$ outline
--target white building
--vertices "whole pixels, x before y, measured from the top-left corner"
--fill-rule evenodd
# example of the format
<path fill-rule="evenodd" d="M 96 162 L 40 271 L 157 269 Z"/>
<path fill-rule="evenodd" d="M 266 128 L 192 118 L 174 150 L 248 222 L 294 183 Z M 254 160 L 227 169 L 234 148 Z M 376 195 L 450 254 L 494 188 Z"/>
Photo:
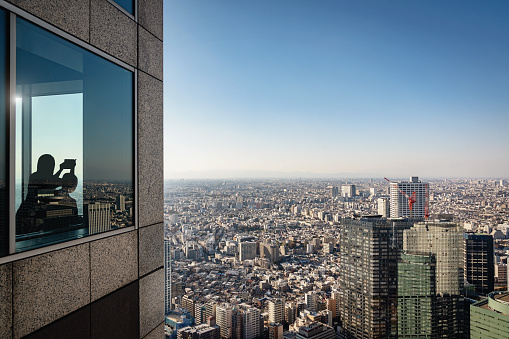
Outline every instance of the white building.
<path fill-rule="evenodd" d="M 429 184 L 421 182 L 417 177 L 411 177 L 408 182 L 390 182 L 390 217 L 393 218 L 401 217 L 412 218 L 424 218 L 427 212 L 429 213 L 428 208 Z M 410 210 L 409 201 L 407 197 L 412 198 L 415 196 L 415 202 L 413 203 L 412 210 Z M 400 192 L 403 191 L 407 196 Z"/>
<path fill-rule="evenodd" d="M 232 338 L 232 315 L 233 309 L 232 305 L 228 304 L 220 304 L 216 306 L 216 323 L 220 328 L 220 332 L 221 338 Z"/>
<path fill-rule="evenodd" d="M 384 217 L 389 218 L 390 216 L 390 199 L 386 197 L 382 197 L 377 199 L 378 207 L 378 214 L 383 216 Z"/>
<path fill-rule="evenodd" d="M 272 323 L 282 323 L 284 320 L 285 303 L 284 299 L 280 298 L 274 298 L 273 300 L 269 302 L 269 322 Z"/>
<path fill-rule="evenodd" d="M 256 308 L 252 307 L 253 308 L 248 308 L 243 310 L 243 316 L 242 339 L 252 339 L 256 338 L 260 336 L 260 310 Z"/>

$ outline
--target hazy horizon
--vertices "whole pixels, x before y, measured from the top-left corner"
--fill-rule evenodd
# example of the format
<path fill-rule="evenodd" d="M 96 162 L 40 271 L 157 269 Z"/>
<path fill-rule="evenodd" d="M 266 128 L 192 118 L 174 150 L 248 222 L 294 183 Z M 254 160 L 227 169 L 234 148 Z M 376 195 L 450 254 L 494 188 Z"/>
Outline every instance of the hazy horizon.
<path fill-rule="evenodd" d="M 446 2 L 370 1 L 321 1 L 291 0 L 250 2 L 175 0 L 164 3 L 164 30 L 165 179 L 174 178 L 180 174 L 190 176 L 236 172 L 265 173 L 347 173 L 351 176 L 406 177 L 413 175 L 437 177 L 505 178 L 509 172 L 509 159 L 507 155 L 509 116 L 509 45 L 505 42 L 509 24 L 505 17 L 509 3 Z"/>

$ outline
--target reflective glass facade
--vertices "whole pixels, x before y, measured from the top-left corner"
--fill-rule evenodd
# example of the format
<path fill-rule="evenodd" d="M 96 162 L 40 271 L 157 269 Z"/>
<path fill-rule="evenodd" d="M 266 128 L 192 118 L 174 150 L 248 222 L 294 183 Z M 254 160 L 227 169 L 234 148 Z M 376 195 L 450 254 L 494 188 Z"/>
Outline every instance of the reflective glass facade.
<path fill-rule="evenodd" d="M 7 121 L 8 104 L 5 96 L 7 92 L 7 81 L 0 81 L 0 100 L 2 104 L 0 112 L 0 124 L 1 134 L 7 142 L 2 143 L 0 178 L 0 204 L 2 208 L 0 234 L 0 255 L 8 255 L 8 239 L 15 236 L 15 252 L 33 249 L 133 225 L 134 201 L 133 192 L 134 174 L 134 73 L 17 16 L 15 34 L 15 90 L 14 135 L 7 139 Z M 2 68 L 8 70 L 8 17 L 6 12 L 0 11 L 0 24 L 6 27 L 0 31 L 0 62 L 6 66 Z M 9 175 L 14 178 L 14 213 L 7 208 L 8 197 L 5 183 L 9 181 Z M 7 172 L 8 156 L 7 147 L 14 142 L 14 173 Z M 9 234 L 9 212 L 13 214 L 15 234 Z M 0 76 L 7 77 L 7 71 Z"/>
<path fill-rule="evenodd" d="M 8 211 L 7 170 L 7 150 L 7 119 L 8 103 L 6 99 L 8 61 L 7 57 L 8 45 L 8 20 L 7 12 L 1 9 L 0 10 L 0 139 L 1 137 L 0 146 L 0 256 L 6 255 L 8 251 Z"/>

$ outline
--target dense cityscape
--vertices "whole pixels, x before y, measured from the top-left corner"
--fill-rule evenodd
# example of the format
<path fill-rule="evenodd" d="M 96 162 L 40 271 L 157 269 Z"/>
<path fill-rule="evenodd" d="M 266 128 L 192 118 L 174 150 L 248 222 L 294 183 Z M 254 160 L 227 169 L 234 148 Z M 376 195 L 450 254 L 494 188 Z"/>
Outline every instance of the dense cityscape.
<path fill-rule="evenodd" d="M 165 188 L 165 280 L 166 336 L 172 338 L 290 339 L 295 338 L 477 338 L 486 326 L 485 312 L 495 312 L 507 323 L 509 315 L 496 311 L 491 302 L 505 305 L 506 294 L 489 294 L 507 289 L 507 259 L 509 252 L 509 188 L 505 180 L 483 179 L 441 179 L 421 180 L 412 176 L 409 181 L 384 179 L 304 180 L 175 180 L 167 182 Z M 502 325 L 502 337 L 509 335 Z"/>

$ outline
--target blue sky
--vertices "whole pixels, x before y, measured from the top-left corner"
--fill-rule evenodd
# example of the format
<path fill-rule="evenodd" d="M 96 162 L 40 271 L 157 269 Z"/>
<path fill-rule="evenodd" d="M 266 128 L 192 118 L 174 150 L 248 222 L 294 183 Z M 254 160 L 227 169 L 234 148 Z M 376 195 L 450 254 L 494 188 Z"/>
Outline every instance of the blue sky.
<path fill-rule="evenodd" d="M 164 3 L 165 174 L 166 178 L 191 176 L 190 171 L 205 173 L 228 173 L 232 170 L 302 172 L 357 174 L 361 176 L 482 177 L 508 177 L 509 163 L 509 19 L 509 3 L 500 1 L 486 3 L 465 1 L 409 1 L 213 0 L 171 0 Z"/>

